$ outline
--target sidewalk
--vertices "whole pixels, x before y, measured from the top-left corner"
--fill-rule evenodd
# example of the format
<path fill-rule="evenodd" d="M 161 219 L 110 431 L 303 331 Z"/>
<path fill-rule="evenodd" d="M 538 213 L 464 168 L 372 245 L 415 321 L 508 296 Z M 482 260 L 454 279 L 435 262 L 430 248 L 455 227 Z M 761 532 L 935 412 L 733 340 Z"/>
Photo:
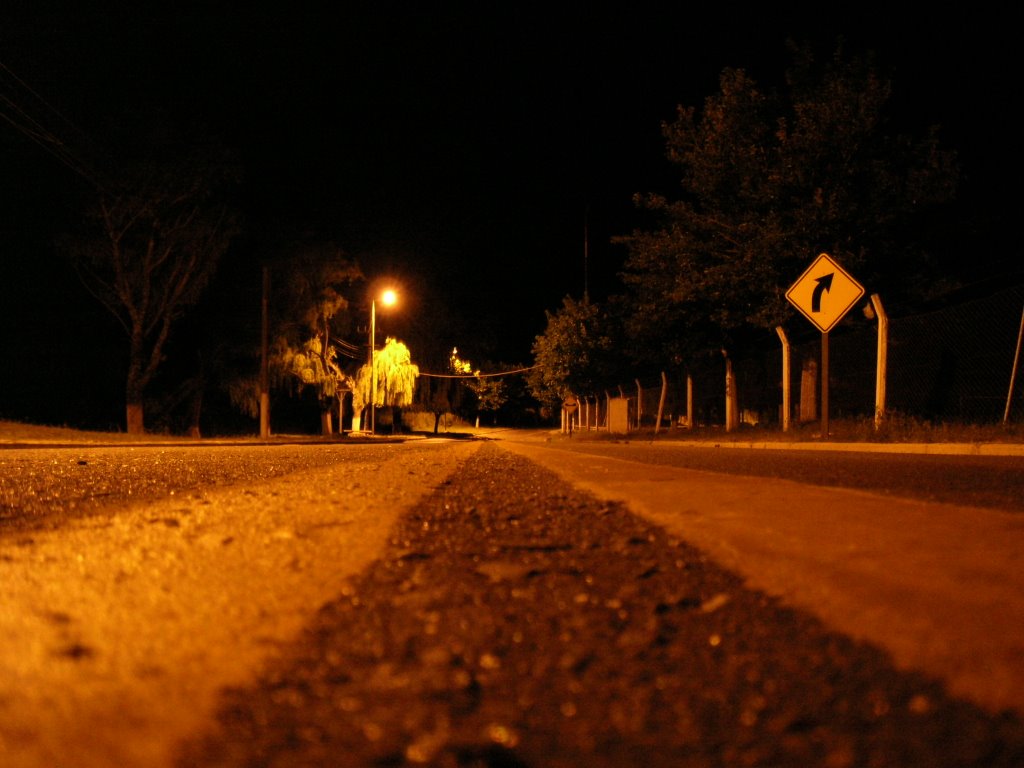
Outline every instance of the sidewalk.
<path fill-rule="evenodd" d="M 650 430 L 637 431 L 611 436 L 605 431 L 576 431 L 571 437 L 557 429 L 523 430 L 495 428 L 474 430 L 479 436 L 499 438 L 509 436 L 518 441 L 551 442 L 561 440 L 592 440 L 612 438 L 618 442 L 635 442 L 650 445 L 670 447 L 730 448 L 745 449 L 831 451 L 877 453 L 900 453 L 946 455 L 1024 456 L 1024 443 L 1010 442 L 882 442 L 830 440 L 826 441 L 745 439 L 741 434 L 723 433 L 714 439 L 691 437 L 685 433 L 677 437 L 667 430 L 655 438 Z"/>
<path fill-rule="evenodd" d="M 657 442 L 653 444 L 662 445 L 760 449 L 857 452 L 872 453 L 905 453 L 939 455 L 1020 456 L 1024 456 L 1024 444 L 987 442 L 983 443 L 964 442 L 960 443 L 948 442 L 941 443 L 899 442 L 888 443 L 823 441 L 819 442 L 795 441 L 743 441 L 739 440 L 701 441 L 686 441 Z"/>
<path fill-rule="evenodd" d="M 35 447 L 84 444 L 89 445 L 200 445 L 299 442 L 305 443 L 328 442 L 389 442 L 428 438 L 451 439 L 474 437 L 486 439 L 513 435 L 517 441 L 548 441 L 562 439 L 589 439 L 608 436 L 606 432 L 576 432 L 572 438 L 556 429 L 477 428 L 465 427 L 456 432 L 443 432 L 435 436 L 422 432 L 397 435 L 354 433 L 325 437 L 317 435 L 273 435 L 268 442 L 255 436 L 215 437 L 195 438 L 157 434 L 138 436 L 120 432 L 91 432 L 62 427 L 32 425 L 0 420 L 0 447 Z M 725 433 L 715 439 L 700 439 L 684 436 L 677 439 L 663 435 L 653 439 L 649 430 L 615 436 L 618 440 L 642 442 L 653 445 L 734 448 L 773 450 L 842 451 L 879 453 L 905 453 L 947 455 L 1024 456 L 1024 443 L 998 442 L 875 442 L 752 440 Z"/>

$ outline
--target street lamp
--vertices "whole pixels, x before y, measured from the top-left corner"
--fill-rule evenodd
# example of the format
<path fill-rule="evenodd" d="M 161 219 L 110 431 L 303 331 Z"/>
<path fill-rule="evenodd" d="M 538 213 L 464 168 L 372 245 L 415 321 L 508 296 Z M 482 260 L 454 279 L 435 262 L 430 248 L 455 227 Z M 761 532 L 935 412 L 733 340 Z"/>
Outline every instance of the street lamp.
<path fill-rule="evenodd" d="M 376 383 L 377 379 L 375 367 L 375 331 L 376 297 L 371 302 L 370 347 L 371 400 L 370 405 L 370 434 L 375 434 Z M 397 295 L 394 290 L 388 289 L 381 294 L 381 300 L 384 305 L 389 306 L 394 304 L 397 300 Z"/>

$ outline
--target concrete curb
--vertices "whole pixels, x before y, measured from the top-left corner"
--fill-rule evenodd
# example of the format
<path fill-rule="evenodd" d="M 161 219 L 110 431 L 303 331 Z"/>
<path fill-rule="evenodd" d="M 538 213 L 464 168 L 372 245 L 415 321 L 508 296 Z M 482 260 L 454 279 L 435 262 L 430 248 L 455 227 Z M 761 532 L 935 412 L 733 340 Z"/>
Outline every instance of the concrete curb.
<path fill-rule="evenodd" d="M 1024 445 L 996 443 L 844 443 L 778 442 L 770 441 L 748 442 L 700 441 L 675 441 L 671 442 L 654 442 L 650 444 L 678 447 L 689 446 L 707 448 L 736 448 L 790 450 L 858 452 L 871 453 L 905 453 L 931 455 L 1024 456 Z"/>
<path fill-rule="evenodd" d="M 673 439 L 653 439 L 641 433 L 627 433 L 612 439 L 616 442 L 634 442 L 656 447 L 675 448 L 723 448 L 771 450 L 860 452 L 865 453 L 934 455 L 1024 456 L 1024 444 L 1019 443 L 977 442 L 951 443 L 895 442 L 889 443 L 814 441 L 753 440 Z M 584 437 L 571 437 L 558 430 L 537 430 L 532 437 L 513 430 L 503 430 L 515 434 L 514 440 L 535 440 L 549 442 L 555 440 L 597 442 Z"/>
<path fill-rule="evenodd" d="M 90 437 L 84 432 L 82 438 L 72 437 L 38 438 L 19 435 L 4 435 L 0 428 L 0 449 L 146 447 L 188 447 L 274 445 L 329 445 L 382 444 L 431 439 L 509 439 L 531 441 L 574 440 L 589 440 L 581 434 L 573 437 L 562 434 L 560 430 L 494 428 L 490 429 L 471 429 L 451 434 L 410 433 L 392 436 L 347 433 L 344 437 L 324 437 L 316 435 L 275 435 L 268 440 L 254 437 L 219 438 L 105 439 L 101 436 Z M 674 448 L 726 448 L 772 450 L 833 451 L 890 454 L 1001 456 L 1024 456 L 1024 444 L 987 442 L 983 443 L 897 443 L 750 440 L 674 439 L 653 439 L 642 433 L 628 433 L 614 438 L 620 442 L 634 442 Z"/>

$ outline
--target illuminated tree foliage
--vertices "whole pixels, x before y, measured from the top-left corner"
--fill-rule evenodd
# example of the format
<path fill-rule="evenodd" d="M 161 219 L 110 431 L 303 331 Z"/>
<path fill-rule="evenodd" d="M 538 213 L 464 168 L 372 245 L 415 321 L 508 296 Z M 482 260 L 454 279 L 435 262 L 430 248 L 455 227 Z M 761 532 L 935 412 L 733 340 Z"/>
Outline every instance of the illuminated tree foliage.
<path fill-rule="evenodd" d="M 337 354 L 335 348 L 329 345 L 325 348 L 321 336 L 313 336 L 298 349 L 282 346 L 276 350 L 276 362 L 282 371 L 298 380 L 301 386 L 312 386 L 316 388 L 321 403 L 329 405 L 330 400 L 336 397 L 340 388 L 346 383 L 347 378 L 337 363 Z"/>
<path fill-rule="evenodd" d="M 415 385 L 419 372 L 418 366 L 412 362 L 410 351 L 404 343 L 388 337 L 383 349 L 375 354 L 375 367 L 377 379 L 377 405 L 403 407 L 411 404 L 415 390 Z"/>
<path fill-rule="evenodd" d="M 420 368 L 412 362 L 410 351 L 404 343 L 388 337 L 382 349 L 374 354 L 374 369 L 372 373 L 369 365 L 362 366 L 357 372 L 353 386 L 353 406 L 356 413 L 360 412 L 371 403 L 373 395 L 373 381 L 372 374 L 376 376 L 376 399 L 374 403 L 377 407 L 388 406 L 394 408 L 406 407 L 412 403 Z"/>
<path fill-rule="evenodd" d="M 623 277 L 628 293 L 627 327 L 636 340 L 642 332 L 656 331 L 658 356 L 680 358 L 699 350 L 726 346 L 746 329 L 770 329 L 792 315 L 783 294 L 817 254 L 827 252 L 877 290 L 903 291 L 928 270 L 929 254 L 918 236 L 925 216 L 952 198 L 956 177 L 954 154 L 940 149 L 935 128 L 919 140 L 887 135 L 885 112 L 891 93 L 891 83 L 881 75 L 870 57 L 845 57 L 842 47 L 821 67 L 807 48 L 792 46 L 794 62 L 787 74 L 785 94 L 764 92 L 742 69 L 725 69 L 720 78 L 720 93 L 706 99 L 702 110 L 679 106 L 675 121 L 662 126 L 669 160 L 680 170 L 682 195 L 674 200 L 655 194 L 636 197 L 637 204 L 655 214 L 659 227 L 616 239 L 629 248 Z"/>

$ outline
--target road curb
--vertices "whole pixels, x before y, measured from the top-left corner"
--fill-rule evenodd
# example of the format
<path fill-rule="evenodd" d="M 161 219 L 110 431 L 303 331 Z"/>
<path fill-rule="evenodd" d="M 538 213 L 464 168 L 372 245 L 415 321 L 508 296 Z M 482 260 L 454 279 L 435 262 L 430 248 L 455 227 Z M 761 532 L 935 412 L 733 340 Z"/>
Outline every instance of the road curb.
<path fill-rule="evenodd" d="M 591 439 L 587 436 L 573 437 L 563 434 L 558 430 L 551 430 L 537 436 L 536 440 L 545 442 L 562 441 L 639 443 L 656 447 L 684 448 L 688 447 L 709 449 L 724 448 L 769 450 L 855 452 L 889 454 L 1004 456 L 1024 456 L 1024 444 L 989 442 L 937 443 L 913 442 L 897 442 L 885 443 L 857 442 L 761 440 L 655 439 L 638 434 L 625 434 L 612 438 Z"/>
<path fill-rule="evenodd" d="M 832 451 L 878 453 L 903 453 L 931 455 L 1024 456 L 1024 445 L 1014 444 L 988 443 L 844 443 L 775 442 L 771 441 L 749 442 L 701 441 L 675 441 L 671 442 L 651 442 L 652 445 L 670 445 L 674 447 L 730 448 L 821 451 Z"/>

